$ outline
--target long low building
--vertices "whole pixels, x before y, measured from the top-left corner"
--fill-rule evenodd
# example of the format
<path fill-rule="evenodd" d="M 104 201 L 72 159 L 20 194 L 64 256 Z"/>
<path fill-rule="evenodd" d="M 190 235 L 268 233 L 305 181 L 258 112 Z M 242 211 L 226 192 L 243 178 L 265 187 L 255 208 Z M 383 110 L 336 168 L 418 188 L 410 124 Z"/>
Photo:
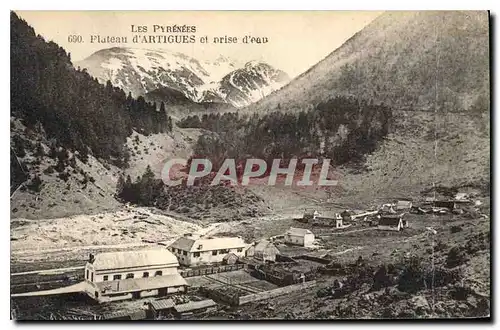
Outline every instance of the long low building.
<path fill-rule="evenodd" d="M 158 249 L 131 251 L 108 252 L 90 256 L 85 268 L 85 281 L 88 285 L 87 293 L 93 298 L 100 302 L 155 296 L 161 296 L 172 293 L 185 291 L 188 284 L 177 271 L 179 264 L 176 257 L 166 248 Z"/>
<path fill-rule="evenodd" d="M 245 257 L 245 251 L 248 245 L 239 237 L 217 237 L 201 238 L 197 235 L 187 234 L 172 243 L 168 248 L 178 259 L 180 264 L 186 266 L 192 266 L 196 265 L 222 262 L 225 256 L 232 253 L 238 257 Z"/>

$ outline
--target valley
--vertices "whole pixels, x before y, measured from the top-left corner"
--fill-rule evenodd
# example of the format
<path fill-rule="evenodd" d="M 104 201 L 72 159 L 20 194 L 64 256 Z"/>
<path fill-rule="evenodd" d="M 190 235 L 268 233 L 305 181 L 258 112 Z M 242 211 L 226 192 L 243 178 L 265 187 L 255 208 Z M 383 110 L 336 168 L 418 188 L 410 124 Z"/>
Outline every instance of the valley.
<path fill-rule="evenodd" d="M 11 294 L 15 294 L 63 287 L 89 280 L 83 269 L 91 254 L 171 247 L 176 239 L 194 236 L 242 239 L 249 249 L 231 265 L 240 268 L 213 273 L 216 267 L 230 266 L 227 261 L 193 267 L 179 265 L 179 271 L 194 284 L 186 293 L 171 295 L 176 305 L 210 298 L 218 301 L 215 310 L 194 315 L 201 319 L 396 319 L 490 317 L 491 281 L 491 135 L 488 16 L 486 12 L 385 12 L 297 78 L 291 80 L 285 72 L 262 61 L 241 62 L 222 55 L 214 60 L 201 60 L 176 51 L 121 47 L 105 48 L 74 64 L 68 51 L 40 36 L 13 11 L 11 15 L 11 194 L 10 198 L 11 252 Z M 133 313 L 157 297 L 93 305 L 77 294 L 58 297 L 12 297 L 12 310 L 20 319 L 89 318 L 116 312 Z M 303 159 L 316 159 L 328 169 L 333 186 L 286 184 L 283 175 L 268 185 L 274 161 L 283 168 L 294 162 L 301 164 L 293 173 L 300 179 L 305 172 Z M 248 159 L 260 159 L 267 169 L 244 185 L 210 184 L 227 160 L 231 160 L 240 183 Z M 269 280 L 279 272 L 301 274 L 306 288 L 239 306 L 242 297 L 262 294 L 290 286 Z M 278 250 L 276 260 L 257 262 L 247 251 L 266 239 Z M 165 164 L 171 159 L 184 159 L 187 165 L 179 169 L 181 185 L 165 186 Z M 210 173 L 197 179 L 188 176 L 193 159 L 210 160 Z M 293 228 L 314 235 L 311 245 L 295 246 L 287 237 Z M 246 41 L 265 44 L 270 41 L 248 36 Z M 202 269 L 206 275 L 185 275 Z"/>

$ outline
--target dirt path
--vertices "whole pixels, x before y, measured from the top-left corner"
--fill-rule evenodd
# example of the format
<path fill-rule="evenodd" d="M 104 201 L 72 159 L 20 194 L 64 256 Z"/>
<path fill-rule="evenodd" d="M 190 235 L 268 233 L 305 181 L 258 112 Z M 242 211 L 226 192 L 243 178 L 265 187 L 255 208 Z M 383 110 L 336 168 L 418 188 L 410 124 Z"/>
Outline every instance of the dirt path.
<path fill-rule="evenodd" d="M 84 269 L 84 266 L 76 266 L 78 267 L 73 267 L 57 268 L 41 270 L 29 271 L 25 272 L 11 273 L 11 276 L 32 275 L 30 274 L 46 275 L 50 275 L 63 273 L 76 270 L 83 269 Z"/>
<path fill-rule="evenodd" d="M 376 229 L 376 227 L 367 227 L 369 228 L 365 228 L 348 231 L 339 232 L 325 233 L 319 233 L 318 236 L 321 237 L 327 237 L 339 235 L 355 233 L 356 232 L 361 232 L 365 231 L 372 230 Z"/>
<path fill-rule="evenodd" d="M 57 295 L 61 294 L 70 293 L 84 292 L 87 286 L 86 282 L 81 282 L 76 284 L 68 286 L 55 289 L 39 291 L 22 293 L 11 294 L 11 297 L 21 297 L 38 296 Z"/>

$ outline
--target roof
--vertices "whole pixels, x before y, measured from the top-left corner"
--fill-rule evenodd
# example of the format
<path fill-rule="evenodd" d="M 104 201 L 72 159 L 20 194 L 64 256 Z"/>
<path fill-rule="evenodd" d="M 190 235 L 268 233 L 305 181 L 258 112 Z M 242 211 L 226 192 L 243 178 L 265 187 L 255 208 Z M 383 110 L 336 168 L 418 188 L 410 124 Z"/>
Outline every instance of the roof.
<path fill-rule="evenodd" d="M 277 250 L 276 246 L 274 244 L 267 240 L 260 240 L 255 246 L 255 251 L 263 251 L 267 249 L 268 248 L 273 248 Z"/>
<path fill-rule="evenodd" d="M 175 302 L 171 299 L 164 299 L 160 300 L 156 300 L 149 303 L 152 308 L 156 310 L 163 310 L 172 308 L 175 306 Z"/>
<path fill-rule="evenodd" d="M 291 236 L 304 236 L 308 234 L 313 234 L 310 230 L 302 228 L 296 228 L 292 227 L 285 233 Z"/>
<path fill-rule="evenodd" d="M 194 301 L 184 304 L 176 305 L 174 308 L 177 312 L 182 313 L 205 308 L 212 307 L 217 305 L 217 303 L 210 299 L 206 299 L 208 300 L 198 301 L 194 302 Z"/>
<path fill-rule="evenodd" d="M 161 288 L 188 285 L 184 278 L 179 274 L 170 274 L 168 275 L 158 276 L 152 277 L 131 279 L 127 279 L 116 281 L 101 282 L 97 282 L 96 284 L 100 290 L 107 288 L 111 289 L 112 291 L 123 292 L 134 292 L 142 290 L 151 290 Z"/>
<path fill-rule="evenodd" d="M 397 226 L 399 223 L 401 219 L 401 216 L 397 215 L 393 216 L 382 216 L 380 219 L 378 224 L 380 225 L 393 226 Z"/>
<path fill-rule="evenodd" d="M 311 215 L 318 214 L 320 213 L 316 210 L 306 210 L 304 213 L 304 215 Z"/>
<path fill-rule="evenodd" d="M 164 248 L 156 249 L 132 251 L 121 251 L 100 253 L 96 255 L 92 264 L 96 270 L 118 269 L 123 268 L 131 268 L 148 266 L 169 265 L 178 266 L 178 260 L 171 252 Z"/>
<path fill-rule="evenodd" d="M 233 257 L 237 259 L 239 258 L 236 254 L 232 253 L 228 253 L 228 254 L 224 256 L 223 260 L 228 260 L 228 259 Z"/>
<path fill-rule="evenodd" d="M 173 242 L 170 247 L 179 249 L 185 251 L 191 252 L 210 251 L 224 249 L 228 249 L 243 248 L 247 246 L 243 239 L 239 237 L 222 237 L 202 238 L 204 239 L 189 237 L 181 237 Z"/>
<path fill-rule="evenodd" d="M 102 317 L 102 319 L 107 320 L 120 319 L 141 320 L 146 318 L 147 317 L 146 312 L 145 310 L 136 310 L 138 311 L 130 312 L 124 311 L 105 314 Z"/>
<path fill-rule="evenodd" d="M 405 207 L 410 208 L 412 204 L 412 201 L 404 200 L 399 200 L 397 203 L 396 207 Z"/>

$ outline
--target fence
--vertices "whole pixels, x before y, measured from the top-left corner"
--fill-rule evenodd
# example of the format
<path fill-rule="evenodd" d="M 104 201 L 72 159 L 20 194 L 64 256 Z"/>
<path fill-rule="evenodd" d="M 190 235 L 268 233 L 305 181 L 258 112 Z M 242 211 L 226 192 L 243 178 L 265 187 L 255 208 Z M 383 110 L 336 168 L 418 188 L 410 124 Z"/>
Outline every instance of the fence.
<path fill-rule="evenodd" d="M 232 265 L 224 265 L 204 268 L 184 270 L 179 270 L 180 275 L 185 278 L 189 277 L 207 275 L 213 274 L 238 270 L 242 269 L 246 266 L 243 264 L 236 264 Z"/>
<path fill-rule="evenodd" d="M 283 295 L 296 291 L 312 287 L 316 285 L 316 281 L 312 281 L 288 286 L 271 290 L 253 294 L 242 296 L 238 298 L 239 305 L 247 304 L 248 303 L 257 301 L 264 300 Z"/>

